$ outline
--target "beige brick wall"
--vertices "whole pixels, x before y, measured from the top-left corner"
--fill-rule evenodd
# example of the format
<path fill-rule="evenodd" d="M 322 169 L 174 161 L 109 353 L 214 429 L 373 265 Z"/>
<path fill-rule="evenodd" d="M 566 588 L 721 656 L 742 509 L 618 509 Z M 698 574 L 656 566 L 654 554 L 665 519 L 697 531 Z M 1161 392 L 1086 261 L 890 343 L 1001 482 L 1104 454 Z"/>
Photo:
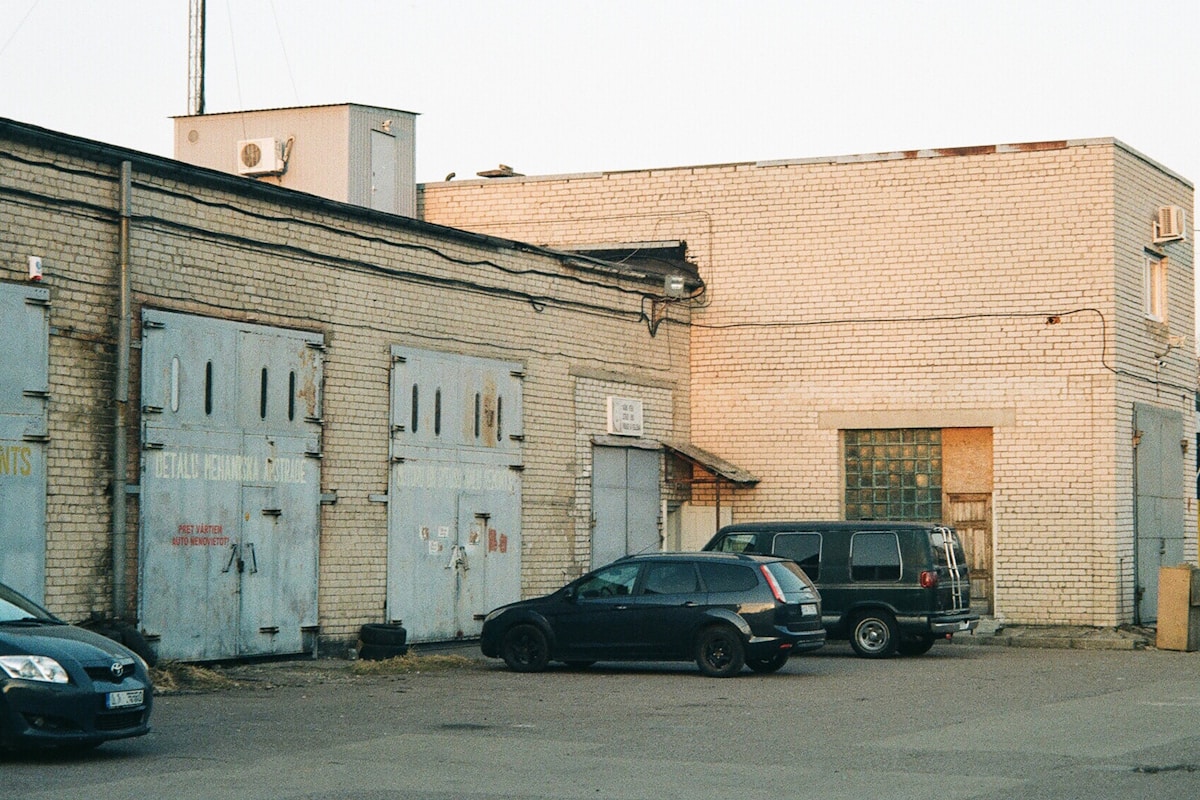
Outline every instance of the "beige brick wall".
<path fill-rule="evenodd" d="M 113 369 L 116 338 L 117 176 L 121 158 L 134 157 L 130 258 L 135 322 L 144 306 L 320 332 L 325 336 L 324 431 L 321 489 L 338 497 L 321 508 L 319 614 L 323 638 L 351 641 L 362 622 L 381 620 L 387 574 L 387 505 L 376 500 L 388 491 L 390 346 L 398 344 L 522 362 L 524 366 L 523 591 L 554 589 L 578 563 L 579 524 L 590 512 L 577 507 L 590 460 L 580 462 L 579 413 L 593 425 L 594 392 L 613 386 L 646 387 L 656 436 L 687 439 L 689 338 L 686 309 L 675 309 L 653 337 L 641 315 L 641 294 L 656 288 L 565 267 L 559 259 L 522 245 L 443 233 L 319 200 L 291 199 L 285 193 L 261 192 L 251 183 L 209 178 L 162 161 L 58 139 L 8 135 L 0 128 L 0 281 L 22 281 L 27 253 L 43 255 L 51 305 L 47 605 L 71 621 L 112 610 L 110 510 Z M 130 577 L 136 589 L 138 507 L 130 501 Z M 138 420 L 130 422 L 130 483 L 138 482 Z M 138 409 L 138 360 L 135 346 L 131 408 Z M 607 375 L 609 380 L 581 388 L 586 376 Z"/>
<path fill-rule="evenodd" d="M 684 239 L 708 287 L 692 310 L 692 441 L 761 477 L 757 489 L 737 495 L 735 518 L 839 517 L 843 508 L 840 429 L 848 427 L 993 427 L 996 614 L 1012 622 L 1112 625 L 1132 619 L 1132 401 L 1179 408 L 1193 437 L 1194 341 L 1173 352 L 1157 374 L 1146 357 L 1166 340 L 1141 314 L 1141 260 L 1154 207 L 1170 203 L 1192 208 L 1192 186 L 1112 139 L 879 155 L 853 158 L 427 184 L 419 200 L 425 220 L 558 247 L 603 242 Z M 1171 334 L 1193 332 L 1191 243 L 1171 247 Z M 1187 505 L 1194 531 L 1195 501 Z"/>

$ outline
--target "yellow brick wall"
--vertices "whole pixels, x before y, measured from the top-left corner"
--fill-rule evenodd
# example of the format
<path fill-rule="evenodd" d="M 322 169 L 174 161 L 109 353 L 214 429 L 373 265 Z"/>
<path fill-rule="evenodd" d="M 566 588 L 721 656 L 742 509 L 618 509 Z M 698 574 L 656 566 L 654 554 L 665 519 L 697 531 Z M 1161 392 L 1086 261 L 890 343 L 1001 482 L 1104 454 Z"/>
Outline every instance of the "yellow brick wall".
<path fill-rule="evenodd" d="M 319 201 L 289 200 L 285 194 L 258 192 L 251 182 L 196 181 L 192 172 L 134 158 L 130 261 L 135 323 L 145 306 L 318 332 L 325 336 L 323 455 L 320 488 L 338 499 L 321 507 L 319 613 L 322 637 L 352 641 L 361 623 L 383 619 L 387 563 L 387 505 L 378 499 L 388 491 L 390 346 L 398 344 L 520 362 L 524 367 L 523 592 L 549 591 L 588 559 L 576 540 L 590 509 L 575 507 L 591 463 L 579 437 L 605 434 L 593 392 L 618 388 L 647 398 L 647 425 L 661 438 L 686 439 L 689 414 L 687 310 L 675 308 L 653 337 L 641 316 L 642 294 L 656 287 L 566 267 L 556 258 L 518 244 L 443 233 Z M 111 613 L 111 475 L 116 299 L 118 154 L 0 138 L 0 281 L 23 282 L 26 254 L 42 254 L 51 306 L 46 605 L 75 622 L 94 612 Z M 137 590 L 137 497 L 130 504 L 130 588 Z M 135 415 L 130 424 L 130 483 L 137 484 L 139 425 Z M 135 343 L 130 406 L 137 412 L 139 376 Z"/>
<path fill-rule="evenodd" d="M 1193 437 L 1194 341 L 1172 353 L 1163 372 L 1147 371 L 1147 354 L 1166 339 L 1146 325 L 1141 310 L 1141 260 L 1154 207 L 1170 203 L 1192 208 L 1192 186 L 1112 139 L 832 159 L 429 184 L 422 187 L 418 207 L 428 221 L 557 247 L 627 241 L 684 240 L 708 287 L 693 309 L 691 440 L 762 478 L 759 487 L 736 498 L 735 519 L 838 518 L 843 510 L 840 430 L 849 427 L 994 427 L 996 614 L 1012 622 L 1111 625 L 1132 619 L 1131 407 L 1135 399 L 1179 409 Z M 1191 242 L 1171 251 L 1171 333 L 1193 332 Z"/>

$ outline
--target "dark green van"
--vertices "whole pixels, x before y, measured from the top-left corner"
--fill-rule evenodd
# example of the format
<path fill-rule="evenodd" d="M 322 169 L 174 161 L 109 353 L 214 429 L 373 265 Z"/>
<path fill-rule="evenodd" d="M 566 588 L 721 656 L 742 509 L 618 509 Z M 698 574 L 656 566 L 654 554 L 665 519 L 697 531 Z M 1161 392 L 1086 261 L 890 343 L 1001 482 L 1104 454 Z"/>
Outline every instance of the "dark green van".
<path fill-rule="evenodd" d="M 829 639 L 848 639 L 858 656 L 870 658 L 888 657 L 894 654 L 917 655 L 927 652 L 936 640 L 976 629 L 980 615 L 971 613 L 969 576 L 962 545 L 952 528 L 926 523 L 865 521 L 824 521 L 820 522 L 768 522 L 737 524 L 723 527 L 703 549 L 716 551 L 773 554 L 796 560 L 819 589 L 822 599 L 822 620 Z"/>

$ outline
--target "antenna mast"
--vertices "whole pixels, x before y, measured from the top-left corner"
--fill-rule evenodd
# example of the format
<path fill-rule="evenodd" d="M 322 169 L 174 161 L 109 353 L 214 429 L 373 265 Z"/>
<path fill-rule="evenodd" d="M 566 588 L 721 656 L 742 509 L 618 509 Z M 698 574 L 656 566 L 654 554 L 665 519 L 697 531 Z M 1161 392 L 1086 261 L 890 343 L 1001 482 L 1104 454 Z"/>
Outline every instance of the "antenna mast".
<path fill-rule="evenodd" d="M 190 115 L 203 115 L 205 107 L 204 88 L 205 66 L 205 0 L 189 0 L 189 23 L 188 102 Z"/>

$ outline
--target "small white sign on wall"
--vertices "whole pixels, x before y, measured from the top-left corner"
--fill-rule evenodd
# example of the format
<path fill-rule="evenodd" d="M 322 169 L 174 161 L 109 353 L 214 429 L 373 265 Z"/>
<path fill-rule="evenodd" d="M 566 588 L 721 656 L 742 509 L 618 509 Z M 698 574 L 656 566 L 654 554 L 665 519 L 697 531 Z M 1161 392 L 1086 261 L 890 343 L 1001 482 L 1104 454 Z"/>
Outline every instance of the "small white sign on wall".
<path fill-rule="evenodd" d="M 643 405 L 640 399 L 623 398 L 611 396 L 607 397 L 607 432 L 612 435 L 631 436 L 642 436 L 644 431 L 643 420 Z"/>

